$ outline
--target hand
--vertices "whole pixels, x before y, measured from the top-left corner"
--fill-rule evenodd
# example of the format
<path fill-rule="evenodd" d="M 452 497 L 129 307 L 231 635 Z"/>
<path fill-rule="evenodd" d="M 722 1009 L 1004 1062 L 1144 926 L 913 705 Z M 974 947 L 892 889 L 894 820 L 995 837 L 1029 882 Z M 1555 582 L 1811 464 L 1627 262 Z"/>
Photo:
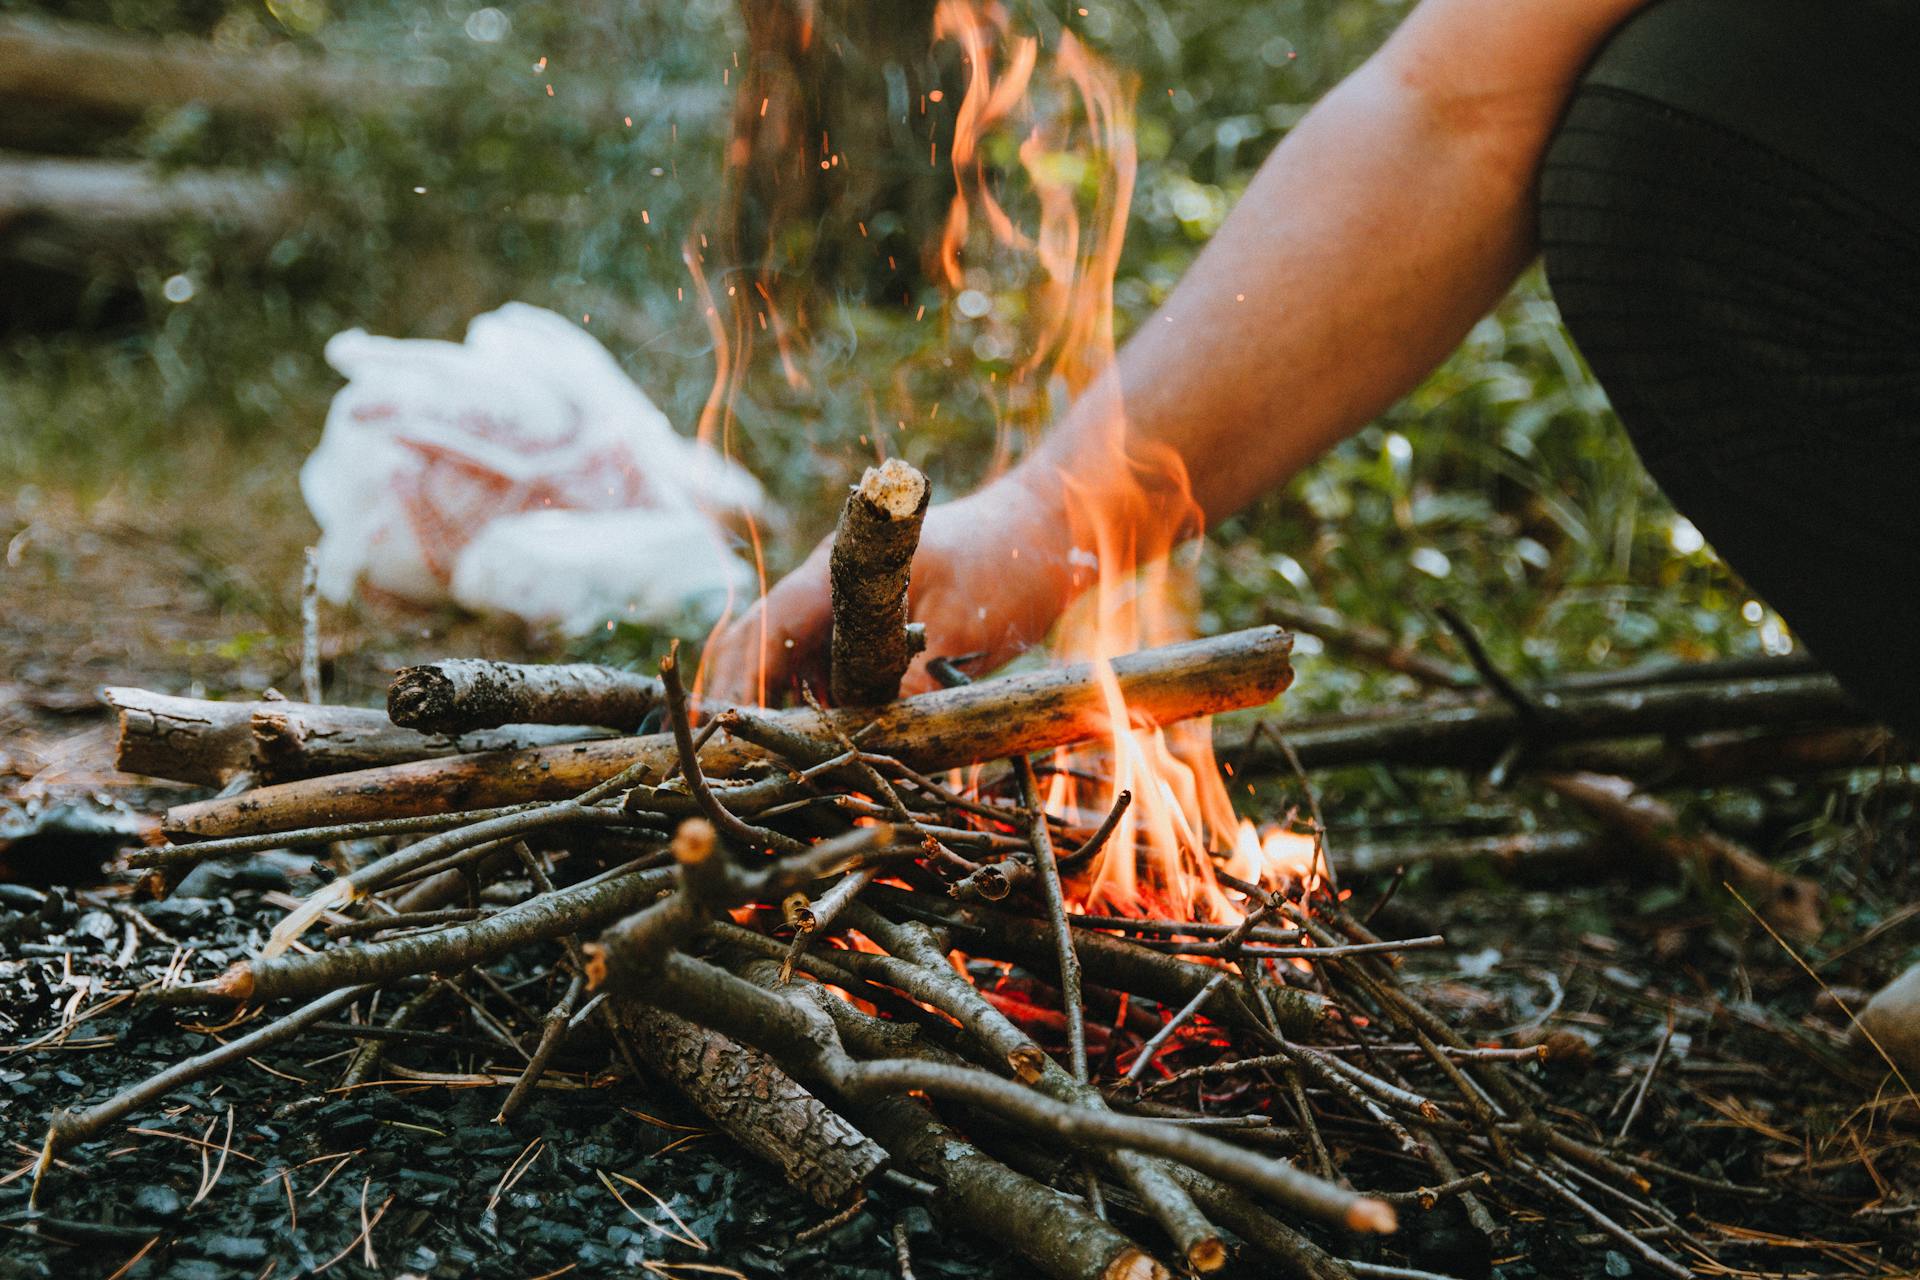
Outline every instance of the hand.
<path fill-rule="evenodd" d="M 927 657 L 984 654 L 969 666 L 976 672 L 988 672 L 1045 636 L 1071 599 L 1070 537 L 1057 484 L 1035 486 L 1015 472 L 975 494 L 928 511 L 911 573 L 910 614 L 927 629 L 927 649 L 908 672 L 902 691 L 919 692 L 935 686 L 923 667 Z M 765 656 L 764 696 L 777 701 L 800 679 L 824 695 L 831 619 L 828 580 L 829 538 L 744 615 L 727 626 L 707 651 L 707 692 L 715 698 L 748 704 L 761 701 L 760 665 Z"/>

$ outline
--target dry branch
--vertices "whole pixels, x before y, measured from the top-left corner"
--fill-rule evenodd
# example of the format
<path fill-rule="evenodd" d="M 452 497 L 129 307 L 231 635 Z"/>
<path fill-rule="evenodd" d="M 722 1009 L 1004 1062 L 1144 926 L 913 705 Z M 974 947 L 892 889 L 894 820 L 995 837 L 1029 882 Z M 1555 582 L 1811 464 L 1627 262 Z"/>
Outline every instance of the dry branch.
<path fill-rule="evenodd" d="M 453 973 L 494 960 L 519 947 L 602 926 L 641 907 L 668 886 L 669 876 L 663 871 L 639 871 L 615 875 L 539 897 L 467 924 L 352 946 L 240 961 L 209 984 L 172 988 L 161 997 L 173 1003 L 202 1002 L 210 998 L 243 1001 L 303 997 L 350 985 L 385 982 L 421 972 Z"/>
<path fill-rule="evenodd" d="M 279 701 L 220 702 L 171 696 L 132 688 L 106 688 L 101 696 L 118 714 L 116 767 L 126 772 L 220 787 L 243 775 L 262 782 L 307 778 L 481 751 L 517 750 L 585 740 L 602 735 L 586 728 L 534 726 L 467 735 L 459 739 L 398 728 L 380 710 Z"/>
<path fill-rule="evenodd" d="M 600 725 L 631 731 L 662 701 L 661 681 L 643 674 L 591 664 L 535 665 L 476 660 L 450 660 L 400 669 L 389 687 L 386 711 L 393 724 L 424 733 L 455 734 L 519 724 L 562 725 Z"/>
<path fill-rule="evenodd" d="M 910 662 L 923 644 L 923 636 L 908 629 L 908 591 L 910 572 L 931 490 L 924 475 L 903 460 L 893 459 L 869 469 L 847 498 L 830 552 L 832 622 L 830 688 L 833 703 L 842 706 L 873 706 L 893 701 Z"/>
<path fill-rule="evenodd" d="M 1471 767 L 1489 765 L 1524 733 L 1535 749 L 1571 742 L 1642 735 L 1785 726 L 1858 726 L 1869 720 L 1830 676 L 1801 674 L 1776 677 L 1661 683 L 1643 686 L 1569 690 L 1539 700 L 1537 724 L 1527 725 L 1514 707 L 1500 700 L 1436 700 L 1381 712 L 1276 726 L 1307 769 L 1376 762 Z M 1245 726 L 1237 726 L 1217 742 L 1223 758 L 1234 760 L 1237 768 L 1283 772 L 1291 769 L 1280 748 L 1263 734 L 1249 744 Z"/>
<path fill-rule="evenodd" d="M 1429 686 L 1451 689 L 1470 689 L 1476 681 L 1472 670 L 1428 656 L 1404 643 L 1382 628 L 1354 621 L 1327 607 L 1301 601 L 1271 600 L 1264 607 L 1265 616 L 1295 631 L 1318 637 L 1329 649 L 1407 675 Z"/>
<path fill-rule="evenodd" d="M 1118 1230 L 1044 1184 L 1011 1169 L 968 1142 L 921 1105 L 902 1096 L 871 1100 L 856 1110 L 862 1122 L 912 1171 L 940 1189 L 930 1206 L 944 1224 L 965 1230 L 988 1228 L 1001 1244 L 1015 1249 L 1053 1280 L 1166 1280 L 1168 1270 Z"/>
<path fill-rule="evenodd" d="M 1723 883 L 1730 883 L 1778 928 L 1796 938 L 1816 938 L 1823 928 L 1821 891 L 1814 881 L 1783 873 L 1746 848 L 1711 831 L 1687 831 L 1676 810 L 1661 800 L 1636 790 L 1631 780 L 1596 774 L 1557 774 L 1545 778 L 1547 785 L 1645 853 L 1693 868 L 1703 886 L 1714 891 Z"/>
<path fill-rule="evenodd" d="M 886 1162 L 886 1153 L 847 1120 L 825 1106 L 765 1054 L 668 1012 L 614 999 L 610 1005 L 615 1025 L 645 1064 L 685 1095 L 705 1116 L 748 1151 L 778 1167 L 790 1183 L 824 1207 L 836 1208 L 849 1202 Z"/>
<path fill-rule="evenodd" d="M 243 795 L 169 809 L 162 826 L 174 837 L 202 838 L 300 828 L 318 822 L 351 822 L 568 797 L 631 765 L 646 764 L 663 774 L 678 758 L 672 734 L 657 734 L 412 763 L 257 789 Z M 764 718 L 818 737 L 834 726 L 854 737 L 864 749 L 893 756 L 915 769 L 939 769 L 1033 752 L 1097 737 L 1108 728 L 1106 704 L 1092 664 L 1076 664 L 914 696 L 876 710 L 836 709 L 822 714 L 807 708 L 767 713 Z M 1158 725 L 1264 703 L 1285 689 L 1292 679 L 1290 635 L 1277 628 L 1261 628 L 1129 654 L 1110 666 L 1135 721 Z M 721 728 L 701 754 L 706 774 L 722 778 L 767 756 Z"/>

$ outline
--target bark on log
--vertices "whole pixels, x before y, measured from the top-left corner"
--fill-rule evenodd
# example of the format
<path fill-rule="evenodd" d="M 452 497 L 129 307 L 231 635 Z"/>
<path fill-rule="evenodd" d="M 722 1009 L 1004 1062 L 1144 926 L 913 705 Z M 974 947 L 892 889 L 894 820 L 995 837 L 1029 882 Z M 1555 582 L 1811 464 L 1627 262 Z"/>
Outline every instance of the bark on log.
<path fill-rule="evenodd" d="M 303 779 L 475 752 L 536 748 L 593 739 L 605 735 L 583 727 L 531 726 L 452 737 L 396 728 L 380 710 L 279 701 L 221 702 L 185 698 L 122 687 L 109 687 L 101 695 L 119 715 L 116 767 L 126 772 L 197 784 L 223 786 L 244 773 L 261 782 Z"/>
<path fill-rule="evenodd" d="M 666 1011 L 617 1000 L 610 1007 L 617 1028 L 645 1064 L 682 1093 L 698 1110 L 747 1151 L 778 1167 L 789 1182 L 823 1207 L 837 1208 L 849 1203 L 887 1162 L 887 1153 L 845 1118 L 827 1107 L 765 1054 Z"/>
<path fill-rule="evenodd" d="M 1540 723 L 1530 728 L 1512 706 L 1496 699 L 1434 701 L 1372 714 L 1276 726 L 1307 769 L 1366 763 L 1391 763 L 1469 767 L 1488 765 L 1524 733 L 1534 747 L 1643 734 L 1688 733 L 1759 727 L 1863 725 L 1872 722 L 1829 675 L 1796 675 L 1783 677 L 1668 683 L 1639 687 L 1568 691 L 1540 701 Z M 1236 725 L 1216 748 L 1240 770 L 1283 772 L 1291 767 L 1277 745 L 1263 741 L 1245 749 L 1247 728 Z"/>
<path fill-rule="evenodd" d="M 322 822 L 345 822 L 570 797 L 636 763 L 652 762 L 663 772 L 677 758 L 671 733 L 426 761 L 263 788 L 234 797 L 175 807 L 162 822 L 167 835 L 186 839 L 293 829 Z M 1109 727 L 1105 700 L 1092 664 L 1074 664 L 910 697 L 878 710 L 836 709 L 825 714 L 834 727 L 856 736 L 864 749 L 896 756 L 911 767 L 936 770 L 1037 751 L 1100 736 Z M 1291 683 L 1291 637 L 1279 628 L 1260 628 L 1136 653 L 1113 660 L 1110 667 L 1136 723 L 1159 725 L 1267 702 Z M 722 729 L 701 753 L 702 772 L 720 778 L 767 758 L 761 750 Z M 764 717 L 822 737 L 828 726 L 810 708 L 766 713 Z"/>
<path fill-rule="evenodd" d="M 1783 873 L 1744 847 L 1711 831 L 1685 831 L 1677 811 L 1661 800 L 1636 790 L 1631 780 L 1595 774 L 1562 774 L 1545 777 L 1545 784 L 1645 852 L 1694 869 L 1703 884 L 1716 891 L 1723 882 L 1732 885 L 1766 920 L 1791 937 L 1804 940 L 1818 936 L 1823 929 L 1821 888 L 1813 881 Z"/>
<path fill-rule="evenodd" d="M 924 642 L 908 628 L 908 592 L 910 571 L 931 491 L 925 476 L 903 460 L 893 459 L 867 470 L 844 506 L 829 556 L 832 612 L 830 694 L 836 706 L 875 706 L 895 700 L 908 666 Z"/>
<path fill-rule="evenodd" d="M 632 732 L 661 701 L 664 692 L 658 677 L 591 664 L 535 665 L 475 660 L 452 660 L 401 669 L 390 684 L 386 711 L 393 724 L 424 733 L 452 734 L 513 724 L 600 725 Z"/>
<path fill-rule="evenodd" d="M 1168 1270 L 1115 1228 L 1043 1184 L 1013 1170 L 961 1138 L 923 1105 L 905 1098 L 888 1098 L 863 1105 L 857 1112 L 863 1125 L 875 1134 L 908 1170 L 941 1190 L 929 1206 L 944 1225 L 991 1236 L 1001 1246 L 1015 1250 L 1053 1280 L 1166 1280 Z"/>

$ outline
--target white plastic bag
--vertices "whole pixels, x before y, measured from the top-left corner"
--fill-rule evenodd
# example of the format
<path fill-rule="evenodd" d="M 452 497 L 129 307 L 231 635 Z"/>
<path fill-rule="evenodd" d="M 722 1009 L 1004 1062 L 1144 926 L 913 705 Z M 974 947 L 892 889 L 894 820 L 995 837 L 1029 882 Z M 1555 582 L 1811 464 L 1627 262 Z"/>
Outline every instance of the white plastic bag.
<path fill-rule="evenodd" d="M 557 314 L 512 302 L 471 322 L 465 343 L 383 338 L 350 329 L 329 341 L 325 357 L 349 381 L 332 402 L 320 444 L 301 469 L 301 491 L 323 531 L 317 554 L 321 593 L 339 603 L 357 583 L 420 604 L 455 602 L 582 631 L 611 616 L 660 621 L 689 610 L 704 611 L 751 580 L 712 513 L 757 507 L 763 494 L 751 474 L 678 433 L 592 336 Z"/>

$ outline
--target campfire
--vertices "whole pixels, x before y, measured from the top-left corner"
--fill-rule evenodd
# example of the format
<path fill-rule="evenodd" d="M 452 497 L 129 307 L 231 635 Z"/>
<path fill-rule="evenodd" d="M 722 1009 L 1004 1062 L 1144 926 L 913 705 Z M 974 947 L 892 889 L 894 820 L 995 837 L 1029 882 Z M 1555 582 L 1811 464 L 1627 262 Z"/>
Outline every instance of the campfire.
<path fill-rule="evenodd" d="M 454 658 L 397 672 L 383 710 L 320 704 L 315 643 L 307 701 L 214 702 L 116 687 L 119 769 L 207 788 L 156 817 L 148 840 L 121 860 L 159 898 L 204 864 L 277 850 L 310 851 L 331 874 L 218 973 L 178 955 L 137 998 L 210 1017 L 227 1040 L 94 1103 L 54 1115 L 32 1173 L 36 1204 L 73 1175 L 60 1158 L 184 1088 L 304 1035 L 350 1036 L 356 1046 L 332 1088 L 374 1088 L 395 1045 L 444 1054 L 449 1071 L 401 1079 L 499 1088 L 502 1125 L 588 1052 L 585 1088 L 661 1081 L 840 1224 L 873 1200 L 918 1205 L 953 1232 L 978 1231 L 1059 1280 L 1117 1280 L 1219 1271 L 1233 1262 L 1302 1280 L 1434 1279 L 1401 1244 L 1405 1222 L 1457 1217 L 1488 1254 L 1516 1217 L 1574 1220 L 1632 1267 L 1681 1278 L 1710 1254 L 1653 1194 L 1654 1180 L 1737 1197 L 1752 1189 L 1637 1154 L 1623 1140 L 1668 1047 L 1663 1039 L 1617 1131 L 1553 1086 L 1591 1066 L 1590 1042 L 1574 1032 L 1475 1038 L 1412 977 L 1448 940 L 1428 930 L 1395 937 L 1382 908 L 1342 887 L 1316 799 L 1264 827 L 1236 812 L 1210 718 L 1272 704 L 1292 683 L 1293 636 L 1278 625 L 1194 638 L 1187 546 L 1205 523 L 1174 457 L 1130 444 L 1115 394 L 1098 479 L 1062 464 L 1076 604 L 1036 659 L 996 675 L 975 655 L 930 653 L 909 608 L 912 566 L 932 485 L 906 460 L 880 459 L 848 493 L 831 547 L 831 639 L 822 681 L 735 704 L 710 695 L 677 647 L 651 672 Z M 995 7 L 940 0 L 934 30 L 963 50 L 967 79 L 950 148 L 956 191 L 932 259 L 950 292 L 974 290 L 996 254 L 1025 263 L 1032 304 L 993 338 L 1020 352 L 996 387 L 1001 466 L 1062 402 L 1097 398 L 1113 354 L 1113 282 L 1135 169 L 1130 87 L 1066 32 L 1050 60 Z M 1240 754 L 1273 773 L 1362 760 L 1510 766 L 1584 740 L 1789 723 L 1824 730 L 1789 741 L 1809 758 L 1855 761 L 1878 744 L 1830 679 L 1800 667 L 1528 693 L 1506 681 L 1465 633 L 1473 673 L 1363 635 L 1345 641 L 1426 684 L 1499 693 L 1298 727 Z M 1818 928 L 1817 891 L 1726 840 L 1680 836 L 1674 812 L 1616 778 L 1605 747 L 1557 762 L 1547 785 L 1636 846 L 1733 884 L 1785 935 Z M 721 357 L 701 434 L 722 445 L 753 323 L 726 324 L 693 247 L 686 258 Z M 997 195 L 986 158 L 996 134 L 1016 139 L 1032 225 Z M 1739 768 L 1743 741 L 1662 767 Z M 776 340 L 793 337 L 767 289 L 740 289 L 735 306 L 771 309 Z M 916 669 L 942 687 L 902 696 Z"/>
<path fill-rule="evenodd" d="M 1180 754 L 1210 713 L 1267 703 L 1291 682 L 1290 635 L 1272 627 L 971 682 L 948 660 L 933 663 L 951 688 L 895 699 L 918 640 L 904 603 L 925 481 L 898 463 L 874 469 L 849 498 L 835 549 L 836 625 L 831 690 L 858 702 L 784 710 L 716 705 L 691 697 L 676 655 L 654 677 L 589 666 L 535 667 L 457 660 L 400 671 L 380 713 L 292 703 L 204 704 L 120 690 L 123 766 L 225 787 L 228 793 L 168 810 L 159 842 L 128 856 L 158 893 L 206 859 L 372 840 L 378 850 L 293 907 L 258 950 L 210 980 L 159 982 L 146 998 L 254 1018 L 243 1035 L 52 1123 L 41 1165 L 183 1085 L 328 1021 L 366 1029 L 419 1024 L 459 976 L 524 952 L 549 958 L 553 1001 L 498 1113 L 512 1118 L 571 1036 L 590 1024 L 826 1209 L 846 1211 L 872 1190 L 904 1186 L 956 1230 L 988 1224 L 1040 1272 L 1067 1278 L 1217 1271 L 1236 1248 L 1298 1277 L 1407 1274 L 1348 1259 L 1356 1235 L 1393 1233 L 1400 1215 L 1451 1201 L 1490 1240 L 1501 1233 L 1493 1204 L 1579 1212 L 1648 1267 L 1677 1276 L 1687 1269 L 1620 1216 L 1668 1221 L 1645 1192 L 1653 1163 L 1591 1142 L 1549 1108 L 1539 1073 L 1584 1060 L 1585 1042 L 1567 1034 L 1520 1047 L 1472 1044 L 1399 981 L 1404 955 L 1445 945 L 1442 937 L 1383 938 L 1335 882 L 1315 829 L 1260 832 L 1232 817 L 1217 765 Z M 371 1079 L 386 1040 L 367 1038 L 342 1083 Z M 662 731 L 617 737 L 590 726 L 638 726 L 658 718 Z M 470 737 L 490 750 L 448 754 Z"/>

